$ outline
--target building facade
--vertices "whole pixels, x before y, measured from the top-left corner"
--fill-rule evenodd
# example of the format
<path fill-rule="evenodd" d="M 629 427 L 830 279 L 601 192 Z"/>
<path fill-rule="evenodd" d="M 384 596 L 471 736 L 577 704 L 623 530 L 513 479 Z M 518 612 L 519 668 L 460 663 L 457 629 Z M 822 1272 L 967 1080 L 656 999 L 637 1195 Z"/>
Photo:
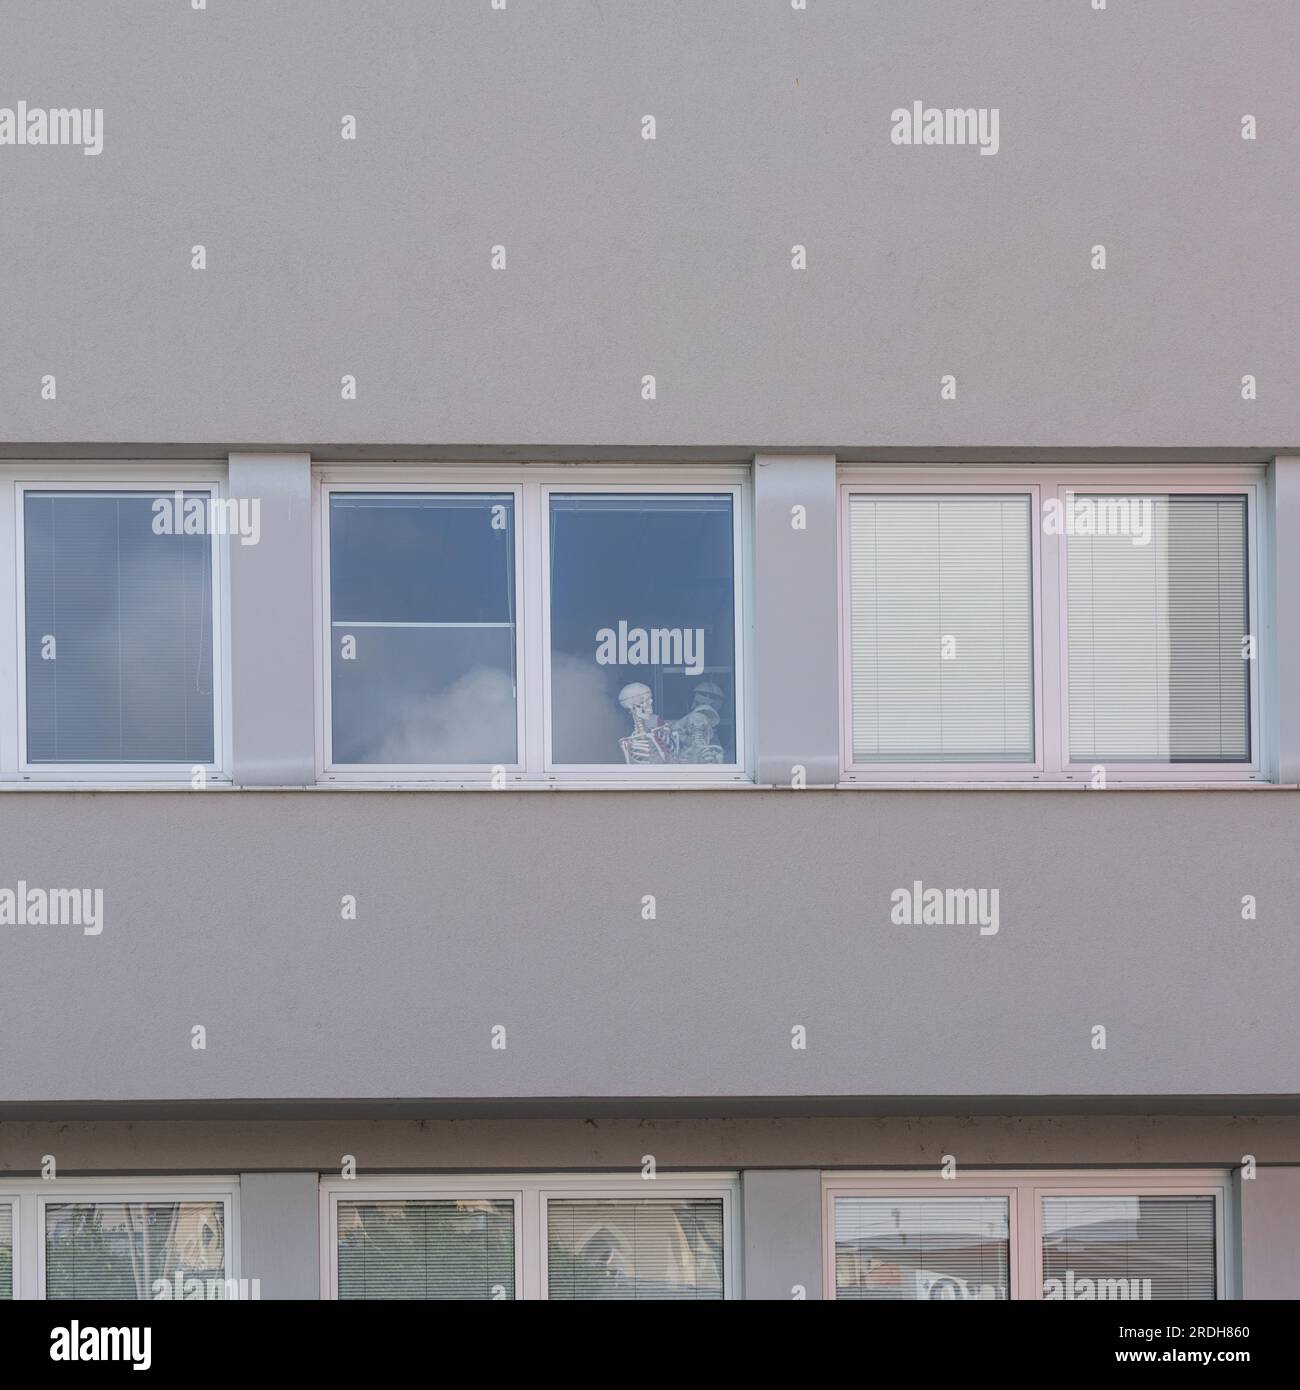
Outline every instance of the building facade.
<path fill-rule="evenodd" d="M 0 1064 L 0 1297 L 1241 1299 L 1300 1297 L 1300 948 L 1290 920 L 1300 891 L 1300 343 L 1293 247 L 1299 138 L 1287 98 L 1300 17 L 1282 0 L 1238 12 L 1216 3 L 787 4 L 397 3 L 363 23 L 344 7 L 153 4 L 0 10 L 17 41 L 0 58 L 0 303 Z"/>

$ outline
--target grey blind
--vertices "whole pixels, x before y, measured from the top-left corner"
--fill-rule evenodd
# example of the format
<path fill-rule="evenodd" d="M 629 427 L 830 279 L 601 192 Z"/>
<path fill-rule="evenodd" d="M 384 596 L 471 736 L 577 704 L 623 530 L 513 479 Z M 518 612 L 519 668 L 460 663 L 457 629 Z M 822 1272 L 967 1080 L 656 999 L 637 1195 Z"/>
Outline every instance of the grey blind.
<path fill-rule="evenodd" d="M 404 1200 L 369 1202 L 338 1203 L 338 1297 L 346 1299 L 506 1300 L 515 1298 L 514 1203 L 508 1200 Z"/>
<path fill-rule="evenodd" d="M 837 1299 L 878 1300 L 1008 1299 L 1009 1295 L 1009 1212 L 1005 1196 L 944 1197 L 837 1197 L 835 1201 L 835 1274 Z"/>
<path fill-rule="evenodd" d="M 723 1205 L 721 1199 L 554 1200 L 548 1201 L 548 1297 L 555 1300 L 715 1300 L 724 1298 Z"/>
<path fill-rule="evenodd" d="M 1250 759 L 1250 663 L 1242 657 L 1242 640 L 1249 630 L 1246 502 L 1242 497 L 1161 496 L 1145 498 L 1077 498 L 1097 516 L 1124 517 L 1115 502 L 1147 503 L 1145 527 L 1139 512 L 1127 526 L 1111 526 L 1109 534 L 1067 536 L 1069 746 L 1072 759 L 1238 762 Z"/>
<path fill-rule="evenodd" d="M 46 1298 L 55 1299 L 149 1300 L 158 1296 L 157 1282 L 164 1281 L 175 1288 L 175 1277 L 202 1279 L 210 1290 L 207 1297 L 221 1297 L 225 1274 L 224 1207 L 221 1202 L 56 1203 L 45 1206 Z"/>
<path fill-rule="evenodd" d="M 211 540 L 207 535 L 155 534 L 155 493 L 28 492 L 24 504 L 25 652 L 28 760 L 32 762 L 211 762 L 214 754 L 212 643 Z"/>
<path fill-rule="evenodd" d="M 849 509 L 852 743 L 854 762 L 1022 762 L 1034 759 L 1033 623 L 1031 510 L 1029 496 L 854 496 Z"/>
<path fill-rule="evenodd" d="M 0 1300 L 13 1299 L 13 1218 L 12 1205 L 0 1204 Z"/>
<path fill-rule="evenodd" d="M 1043 1199 L 1043 1241 L 1044 1297 L 1051 1299 L 1158 1299 L 1201 1300 L 1216 1297 L 1215 1200 L 1212 1196 L 1116 1196 L 1051 1196 Z"/>

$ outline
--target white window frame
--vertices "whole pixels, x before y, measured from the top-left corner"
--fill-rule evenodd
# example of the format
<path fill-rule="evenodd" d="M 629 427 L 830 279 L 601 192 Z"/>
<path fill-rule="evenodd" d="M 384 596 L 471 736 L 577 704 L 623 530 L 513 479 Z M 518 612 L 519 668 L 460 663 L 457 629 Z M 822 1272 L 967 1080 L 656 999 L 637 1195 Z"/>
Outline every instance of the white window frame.
<path fill-rule="evenodd" d="M 913 485 L 894 482 L 861 486 L 842 482 L 840 503 L 841 685 L 841 739 L 844 755 L 843 778 L 849 782 L 867 776 L 894 781 L 950 781 L 1042 776 L 1044 769 L 1044 720 L 1041 594 L 1041 525 L 1040 484 L 1031 480 L 1014 480 L 998 485 L 971 486 L 958 477 L 946 484 L 928 483 Z M 1028 499 L 1031 549 L 1030 584 L 1032 646 L 1031 673 L 1032 680 L 1034 757 L 1031 761 L 1000 763 L 907 761 L 853 763 L 851 589 L 851 502 L 854 496 L 917 496 Z"/>
<path fill-rule="evenodd" d="M 454 495 L 511 497 L 513 514 L 514 630 L 516 685 L 516 759 L 501 765 L 507 774 L 517 775 L 523 771 L 521 756 L 524 745 L 525 677 L 523 666 L 523 488 L 517 483 L 449 483 L 438 487 L 390 482 L 363 482 L 353 485 L 319 482 L 317 507 L 319 564 L 316 592 L 318 596 L 317 763 L 319 775 L 342 781 L 380 781 L 413 774 L 449 774 L 459 779 L 491 775 L 491 769 L 472 764 L 418 765 L 394 764 L 354 764 L 334 762 L 332 748 L 332 685 L 334 628 L 330 562 L 330 502 L 335 495 Z"/>
<path fill-rule="evenodd" d="M 315 629 L 316 633 L 316 752 L 318 781 L 325 784 L 504 786 L 647 786 L 680 787 L 752 784 L 753 755 L 750 747 L 748 633 L 751 623 L 750 530 L 748 468 L 590 467 L 332 464 L 313 468 Z M 727 765 L 642 767 L 552 763 L 550 705 L 549 501 L 551 494 L 729 494 L 732 498 L 733 591 L 737 762 Z M 517 674 L 517 758 L 512 764 L 339 764 L 332 761 L 332 639 L 329 578 L 329 501 L 333 494 L 334 493 L 512 494 L 515 499 L 515 666 Z"/>
<path fill-rule="evenodd" d="M 17 1302 L 22 1296 L 22 1257 L 21 1207 L 19 1191 L 12 1187 L 0 1187 L 0 1207 L 9 1207 L 11 1215 L 11 1282 L 10 1299 Z"/>
<path fill-rule="evenodd" d="M 1028 465 L 995 469 L 957 467 L 873 468 L 861 466 L 840 469 L 839 582 L 841 786 L 1007 783 L 1089 787 L 1096 767 L 1104 765 L 1107 785 L 1247 784 L 1267 781 L 1263 768 L 1262 632 L 1263 627 L 1261 539 L 1264 471 L 1259 467 L 1138 469 L 1122 467 Z M 1256 656 L 1249 673 L 1251 759 L 1238 763 L 1080 762 L 1070 760 L 1068 712 L 1068 641 L 1065 536 L 1044 534 L 1043 513 L 1048 500 L 1063 500 L 1066 494 L 1244 496 L 1247 504 L 1248 631 L 1256 637 Z M 849 528 L 851 497 L 889 495 L 1030 495 L 1033 540 L 1034 699 L 1035 757 L 1033 763 L 854 762 L 852 732 L 852 643 L 850 601 L 851 558 Z"/>
<path fill-rule="evenodd" d="M 836 1299 L 835 1254 L 835 1203 L 838 1198 L 1001 1196 L 1008 1198 L 1010 1299 L 1043 1301 L 1042 1199 L 1047 1196 L 1210 1196 L 1215 1198 L 1215 1300 L 1229 1300 L 1238 1296 L 1235 1254 L 1232 1245 L 1232 1175 L 1221 1169 L 1101 1170 L 959 1170 L 953 1179 L 913 1172 L 865 1172 L 823 1173 L 823 1298 Z"/>
<path fill-rule="evenodd" d="M 739 1174 L 710 1172 L 697 1174 L 661 1173 L 652 1180 L 635 1175 L 583 1174 L 412 1176 L 322 1180 L 320 1184 L 321 1299 L 338 1299 L 338 1202 L 461 1200 L 512 1200 L 515 1205 L 515 1299 L 533 1301 L 548 1298 L 547 1239 L 547 1207 L 551 1200 L 721 1200 L 723 1215 L 723 1299 L 739 1299 Z"/>
<path fill-rule="evenodd" d="M 121 1178 L 87 1179 L 75 1177 L 48 1179 L 17 1179 L 0 1187 L 0 1204 L 13 1204 L 15 1233 L 14 1250 L 15 1299 L 45 1300 L 45 1214 L 47 1206 L 81 1203 L 168 1203 L 172 1202 L 223 1203 L 225 1281 L 240 1278 L 239 1179 L 230 1176 L 208 1178 Z"/>
<path fill-rule="evenodd" d="M 213 711 L 213 760 L 205 763 L 156 762 L 31 763 L 27 760 L 24 523 L 26 493 L 81 492 L 103 494 L 199 492 L 222 500 L 227 494 L 225 466 L 209 465 L 126 466 L 103 464 L 92 467 L 12 467 L 0 469 L 0 533 L 13 537 L 14 568 L 0 567 L 0 781 L 22 784 L 191 784 L 198 770 L 207 784 L 229 783 L 231 742 L 229 558 L 229 536 L 210 536 Z"/>

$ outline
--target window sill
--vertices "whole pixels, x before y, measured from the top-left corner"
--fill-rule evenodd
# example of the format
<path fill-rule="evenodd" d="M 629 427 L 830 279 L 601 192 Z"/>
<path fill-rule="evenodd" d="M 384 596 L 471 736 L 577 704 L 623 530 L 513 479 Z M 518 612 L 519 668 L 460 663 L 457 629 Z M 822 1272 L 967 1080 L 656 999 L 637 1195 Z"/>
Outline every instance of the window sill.
<path fill-rule="evenodd" d="M 495 788 L 485 781 L 383 780 L 324 780 L 309 784 L 249 785 L 211 778 L 203 789 L 193 788 L 188 781 L 101 780 L 95 781 L 25 781 L 0 779 L 0 793 L 103 793 L 144 792 L 196 793 L 204 791 L 261 793 L 346 792 L 371 793 L 514 792 L 716 792 L 720 791 L 895 792 L 1089 792 L 1094 790 L 1084 782 L 942 782 L 934 781 L 888 782 L 844 781 L 833 784 L 808 784 L 804 789 L 745 780 L 631 781 L 569 780 L 563 781 L 519 780 Z M 1257 792 L 1300 791 L 1300 783 L 1184 781 L 1111 782 L 1106 792 L 1169 792 L 1174 791 Z"/>
<path fill-rule="evenodd" d="M 837 789 L 857 791 L 1004 791 L 1027 792 L 1080 792 L 1207 791 L 1239 792 L 1244 791 L 1279 791 L 1300 790 L 1300 784 L 1286 784 L 1255 780 L 1148 780 L 1111 780 L 1104 789 L 1094 789 L 1087 781 L 1033 780 L 997 782 L 955 781 L 873 781 L 863 780 L 843 781 L 837 784 Z"/>

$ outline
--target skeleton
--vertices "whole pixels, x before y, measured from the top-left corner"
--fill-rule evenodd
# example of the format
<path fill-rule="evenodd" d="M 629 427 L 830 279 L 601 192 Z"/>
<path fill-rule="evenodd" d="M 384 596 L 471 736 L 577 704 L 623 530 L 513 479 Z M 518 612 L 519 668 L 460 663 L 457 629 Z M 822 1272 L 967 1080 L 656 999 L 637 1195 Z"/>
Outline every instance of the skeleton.
<path fill-rule="evenodd" d="M 672 725 L 672 761 L 684 763 L 720 763 L 724 761 L 724 749 L 713 739 L 713 732 L 719 721 L 718 713 L 712 706 L 700 704 Z"/>
<path fill-rule="evenodd" d="M 643 683 L 631 683 L 622 688 L 618 697 L 619 704 L 631 715 L 633 722 L 633 733 L 618 740 L 625 762 L 630 765 L 637 765 L 666 762 L 670 760 L 671 731 L 653 709 L 653 692 Z"/>

